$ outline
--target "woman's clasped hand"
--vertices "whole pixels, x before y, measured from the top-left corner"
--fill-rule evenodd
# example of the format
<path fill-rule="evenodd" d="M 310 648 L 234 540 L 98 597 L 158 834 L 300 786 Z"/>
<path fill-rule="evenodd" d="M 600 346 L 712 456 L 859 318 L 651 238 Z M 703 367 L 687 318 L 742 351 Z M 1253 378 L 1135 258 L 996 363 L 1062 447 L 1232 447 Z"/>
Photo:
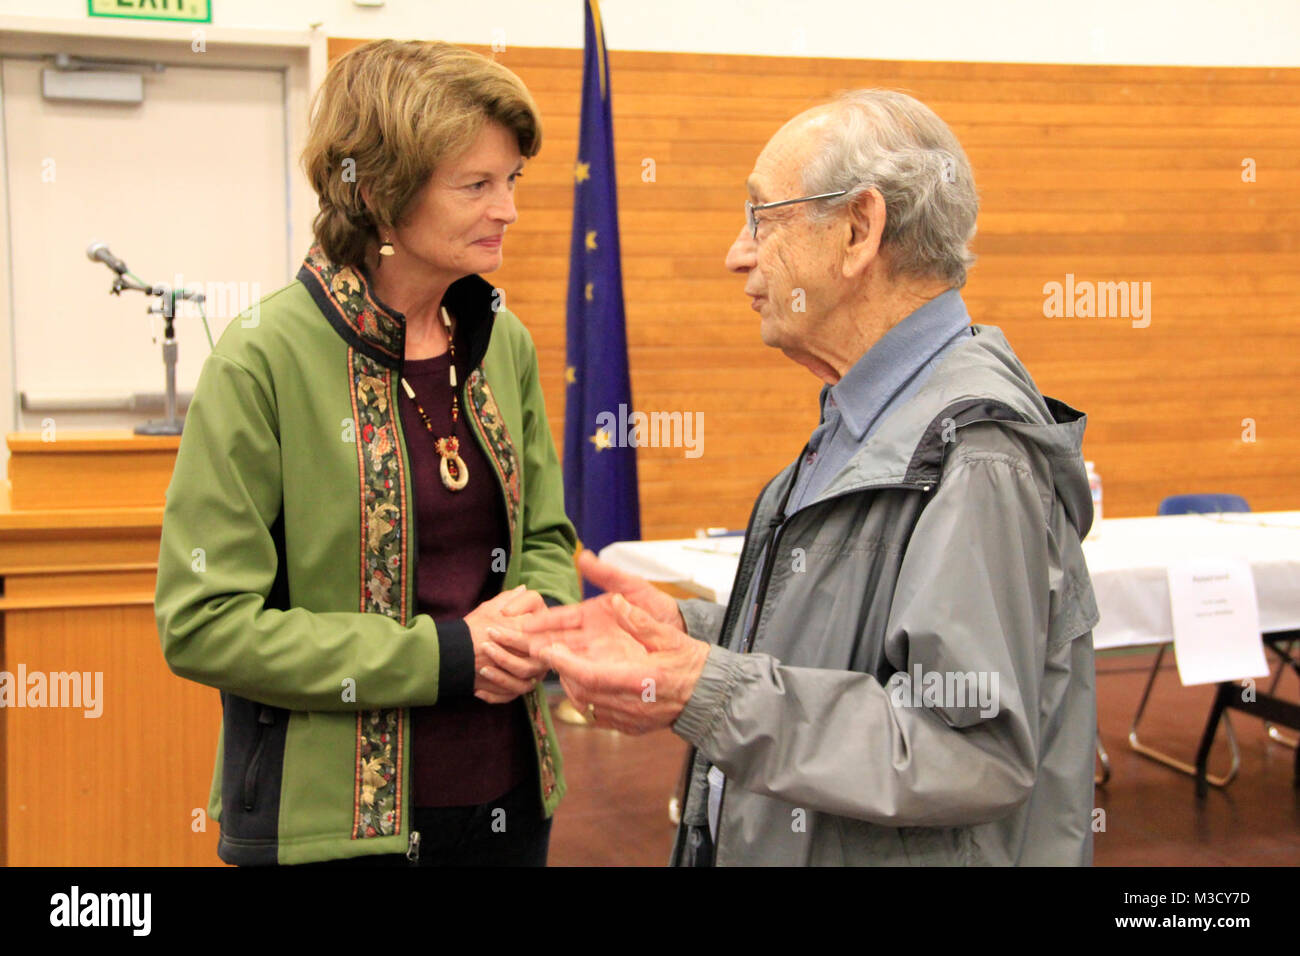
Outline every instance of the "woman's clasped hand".
<path fill-rule="evenodd" d="M 506 703 L 531 690 L 547 672 L 548 666 L 535 659 L 509 651 L 491 641 L 500 626 L 518 627 L 520 617 L 546 608 L 545 602 L 540 594 L 520 585 L 482 603 L 465 617 L 474 647 L 475 696 L 491 704 Z M 499 652 L 493 657 L 489 656 L 490 649 Z"/>

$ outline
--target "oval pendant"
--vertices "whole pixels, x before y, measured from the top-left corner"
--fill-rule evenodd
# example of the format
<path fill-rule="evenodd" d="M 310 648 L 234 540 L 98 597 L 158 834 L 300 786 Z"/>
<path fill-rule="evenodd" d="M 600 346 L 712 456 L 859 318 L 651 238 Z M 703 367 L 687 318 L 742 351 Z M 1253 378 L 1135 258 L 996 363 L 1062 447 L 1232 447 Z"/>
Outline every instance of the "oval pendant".
<path fill-rule="evenodd" d="M 467 466 L 458 453 L 443 454 L 440 463 L 440 474 L 443 484 L 451 491 L 460 491 L 466 486 L 468 479 Z"/>

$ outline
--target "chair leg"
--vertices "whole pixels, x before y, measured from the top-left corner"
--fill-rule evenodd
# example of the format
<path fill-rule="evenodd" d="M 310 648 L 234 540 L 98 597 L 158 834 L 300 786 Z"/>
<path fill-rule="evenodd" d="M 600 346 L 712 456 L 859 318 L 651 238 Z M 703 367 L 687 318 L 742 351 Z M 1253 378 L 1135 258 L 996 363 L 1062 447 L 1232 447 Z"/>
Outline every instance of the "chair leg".
<path fill-rule="evenodd" d="M 1139 738 L 1138 729 L 1164 656 L 1170 644 L 1162 644 L 1159 649 L 1132 723 L 1128 737 L 1131 748 L 1140 755 L 1192 777 L 1199 777 L 1196 766 L 1143 743 Z M 1221 776 L 1206 773 L 1205 779 L 1210 785 L 1221 788 L 1226 787 L 1236 776 L 1240 768 L 1240 752 L 1235 733 L 1228 714 L 1224 712 L 1222 717 L 1231 757 L 1231 764 L 1227 773 Z"/>
<path fill-rule="evenodd" d="M 1094 775 L 1095 784 L 1100 785 L 1106 784 L 1110 778 L 1111 774 L 1111 767 L 1109 755 L 1104 746 L 1101 737 L 1099 728 L 1098 727 L 1096 738 L 1096 752 L 1100 767 L 1100 771 Z"/>
<path fill-rule="evenodd" d="M 1300 660 L 1295 655 L 1297 641 L 1287 642 L 1284 652 L 1277 647 L 1273 648 L 1281 657 L 1275 674 L 1267 692 L 1272 697 L 1283 675 L 1288 668 L 1294 669 L 1300 678 Z M 1274 724 L 1266 722 L 1265 727 L 1268 736 L 1271 740 L 1296 750 L 1300 744 L 1300 739 L 1286 735 Z"/>
<path fill-rule="evenodd" d="M 1230 733 L 1231 726 L 1227 721 L 1227 704 L 1230 697 L 1237 692 L 1237 685 L 1232 682 L 1218 684 L 1215 697 L 1197 753 L 1195 770 L 1196 794 L 1198 798 L 1203 798 L 1207 792 L 1207 784 L 1213 782 L 1207 772 L 1208 757 L 1219 722 L 1222 717 Z M 1229 779 L 1236 773 L 1239 763 L 1235 760 Z"/>

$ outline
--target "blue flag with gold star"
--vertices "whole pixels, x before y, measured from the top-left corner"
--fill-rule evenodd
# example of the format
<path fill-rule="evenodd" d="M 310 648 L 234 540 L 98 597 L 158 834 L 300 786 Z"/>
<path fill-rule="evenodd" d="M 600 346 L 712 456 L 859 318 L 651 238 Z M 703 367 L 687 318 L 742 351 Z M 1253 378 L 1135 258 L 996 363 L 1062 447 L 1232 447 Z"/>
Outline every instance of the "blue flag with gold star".
<path fill-rule="evenodd" d="M 626 427 L 632 411 L 622 284 L 608 62 L 597 0 L 585 0 L 585 39 L 579 153 L 574 172 L 575 194 L 567 304 L 567 347 L 564 468 L 566 510 L 585 547 L 595 551 L 614 541 L 640 539 L 639 505 L 634 430 Z"/>

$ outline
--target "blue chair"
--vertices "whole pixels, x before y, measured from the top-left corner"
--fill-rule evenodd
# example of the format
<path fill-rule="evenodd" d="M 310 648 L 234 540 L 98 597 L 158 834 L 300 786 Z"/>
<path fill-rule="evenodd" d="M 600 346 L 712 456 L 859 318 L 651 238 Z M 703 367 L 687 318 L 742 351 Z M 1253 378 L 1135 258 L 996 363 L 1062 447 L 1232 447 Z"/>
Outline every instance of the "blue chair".
<path fill-rule="evenodd" d="M 1251 508 L 1244 498 L 1234 494 L 1208 493 L 1206 494 L 1188 494 L 1169 496 L 1161 501 L 1157 511 L 1158 516 L 1179 515 L 1198 513 L 1239 513 L 1250 512 Z"/>
<path fill-rule="evenodd" d="M 1246 500 L 1239 495 L 1225 493 L 1177 494 L 1165 498 L 1159 503 L 1157 515 L 1170 516 L 1194 514 L 1245 513 L 1251 510 Z M 1162 644 L 1159 648 L 1129 733 L 1129 742 L 1132 749 L 1140 754 L 1190 776 L 1197 777 L 1196 766 L 1179 760 L 1142 742 L 1138 735 L 1138 727 L 1169 644 Z M 1234 730 L 1225 712 L 1224 717 L 1225 731 L 1231 755 L 1231 765 L 1229 771 L 1221 777 L 1207 774 L 1206 781 L 1217 787 L 1226 787 L 1236 775 L 1240 767 L 1240 752 Z"/>

